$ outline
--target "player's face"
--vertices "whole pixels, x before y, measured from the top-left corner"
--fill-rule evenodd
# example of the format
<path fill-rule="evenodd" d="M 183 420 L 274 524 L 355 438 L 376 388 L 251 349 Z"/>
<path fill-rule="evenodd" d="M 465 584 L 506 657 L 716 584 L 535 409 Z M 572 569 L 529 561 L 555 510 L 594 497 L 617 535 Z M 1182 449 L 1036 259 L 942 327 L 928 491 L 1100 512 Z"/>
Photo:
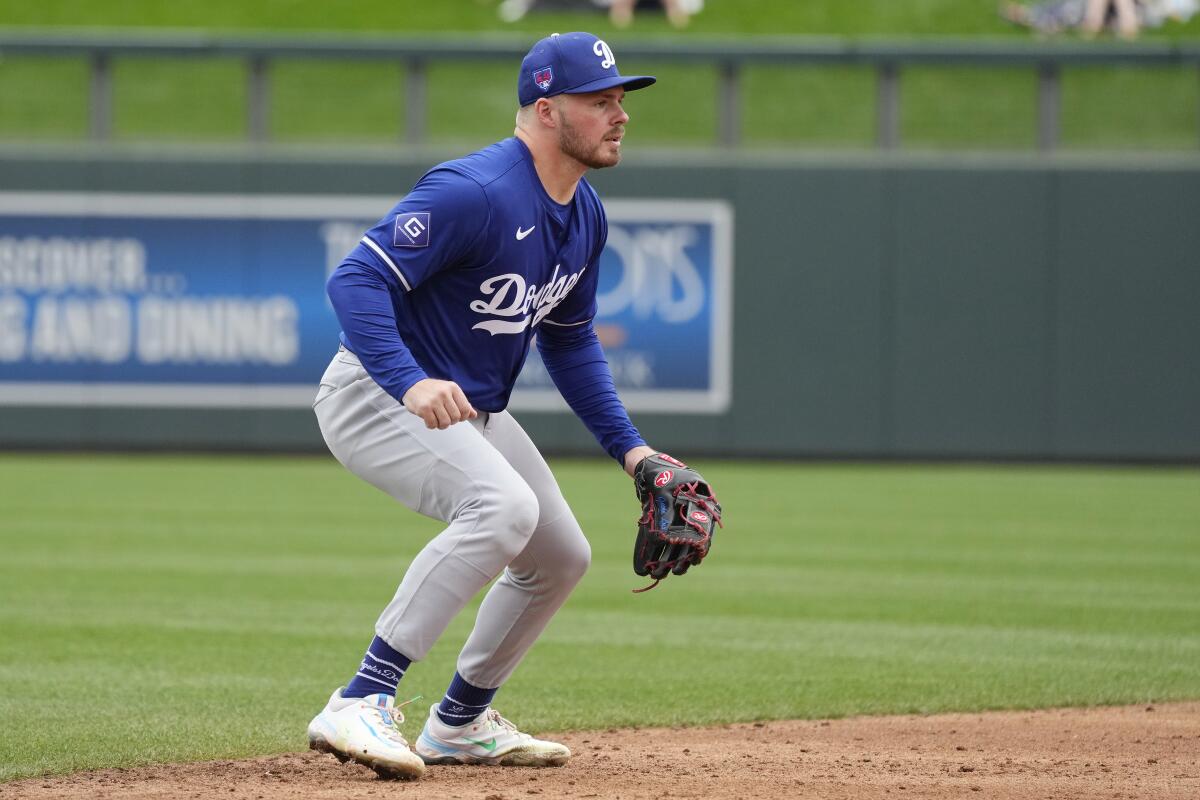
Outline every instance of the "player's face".
<path fill-rule="evenodd" d="M 622 107 L 625 91 L 621 86 L 594 93 L 559 95 L 565 99 L 558 107 L 559 125 L 559 147 L 562 152 L 590 168 L 600 168 L 614 166 L 620 161 L 621 154 L 620 150 L 625 126 L 629 119 Z"/>

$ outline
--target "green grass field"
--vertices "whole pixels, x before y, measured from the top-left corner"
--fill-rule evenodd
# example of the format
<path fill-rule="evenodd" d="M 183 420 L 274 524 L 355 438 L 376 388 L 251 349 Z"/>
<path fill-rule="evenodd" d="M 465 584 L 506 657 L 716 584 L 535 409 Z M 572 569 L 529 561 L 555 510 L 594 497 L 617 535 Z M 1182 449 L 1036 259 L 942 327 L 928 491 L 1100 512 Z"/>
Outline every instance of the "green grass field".
<path fill-rule="evenodd" d="M 533 730 L 567 728 L 1159 701 L 1200 697 L 1200 470 L 1112 468 L 701 464 L 726 506 L 728 523 L 706 565 L 643 596 L 628 591 L 643 584 L 628 567 L 635 505 L 626 477 L 613 465 L 597 461 L 558 461 L 555 470 L 594 546 L 594 568 L 496 702 L 499 708 Z M 328 459 L 312 457 L 40 456 L 0 455 L 0 720 L 0 780 L 105 766 L 251 755 L 302 749 L 304 727 L 334 687 L 349 677 L 405 565 L 437 526 L 402 509 Z M 403 693 L 440 697 L 473 615 L 467 612 L 401 686 Z M 679 678 L 665 694 L 664 675 Z"/>
<path fill-rule="evenodd" d="M 213 1 L 164 3 L 148 0 L 96 3 L 68 0 L 40 3 L 0 0 L 0 25 L 75 28 L 188 29 L 230 33 L 301 34 L 319 32 L 413 35 L 494 32 L 524 34 L 531 41 L 553 30 L 591 29 L 608 38 L 619 52 L 623 39 L 671 31 L 658 15 L 640 15 L 630 31 L 614 31 L 601 13 L 532 13 L 516 24 L 499 23 L 493 0 L 448 0 L 420 5 L 374 0 L 351 0 L 336 4 L 306 0 Z M 965 36 L 1028 38 L 1028 34 L 1001 21 L 991 0 L 750 0 L 736 3 L 710 2 L 687 30 L 671 36 L 822 35 L 856 37 Z M 1200 87 L 1193 68 L 1172 69 L 1078 68 L 1065 71 L 1063 85 L 1063 146 L 1076 149 L 1195 150 Z M 396 143 L 403 129 L 402 68 L 390 63 L 327 64 L 296 60 L 280 62 L 272 75 L 271 136 L 286 144 L 353 145 Z M 1028 150 L 1035 145 L 1035 81 L 1031 70 L 921 67 L 904 76 L 902 136 L 905 147 Z M 120 141 L 238 141 L 245 135 L 243 66 L 235 61 L 179 61 L 120 59 L 115 66 L 115 136 Z M 748 147 L 868 148 L 875 139 L 875 75 L 868 69 L 755 67 L 745 76 L 744 137 Z M 81 59 L 0 58 L 0 140 L 80 139 L 87 134 L 87 71 Z M 439 64 L 431 75 L 431 141 L 449 148 L 475 147 L 505 135 L 513 124 L 515 65 Z M 631 145 L 709 145 L 715 134 L 715 73 L 710 68 L 622 61 L 622 69 L 657 73 L 662 83 L 651 95 L 631 96 Z M 1200 17 L 1146 35 L 1159 38 L 1192 39 L 1200 36 Z"/>

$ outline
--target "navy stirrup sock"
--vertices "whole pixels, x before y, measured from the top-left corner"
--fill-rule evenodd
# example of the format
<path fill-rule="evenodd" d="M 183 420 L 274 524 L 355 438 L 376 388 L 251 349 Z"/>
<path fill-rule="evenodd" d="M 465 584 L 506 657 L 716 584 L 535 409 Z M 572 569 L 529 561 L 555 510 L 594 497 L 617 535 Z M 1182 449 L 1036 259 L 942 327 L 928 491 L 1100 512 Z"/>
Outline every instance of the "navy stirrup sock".
<path fill-rule="evenodd" d="M 436 712 L 442 722 L 451 726 L 462 726 L 468 724 L 487 709 L 498 689 L 488 689 L 476 687 L 465 681 L 457 671 Z"/>
<path fill-rule="evenodd" d="M 377 635 L 367 650 L 356 674 L 341 694 L 345 698 L 360 698 L 375 694 L 384 693 L 394 696 L 398 683 L 411 663 L 411 660 L 395 650 Z"/>

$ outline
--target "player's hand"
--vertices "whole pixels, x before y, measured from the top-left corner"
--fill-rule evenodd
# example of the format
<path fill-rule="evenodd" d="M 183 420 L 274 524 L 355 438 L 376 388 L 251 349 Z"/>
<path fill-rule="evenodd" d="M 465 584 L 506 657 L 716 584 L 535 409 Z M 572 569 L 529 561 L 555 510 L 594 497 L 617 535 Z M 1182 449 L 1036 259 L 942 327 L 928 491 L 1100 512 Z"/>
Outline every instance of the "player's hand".
<path fill-rule="evenodd" d="M 436 379 L 425 378 L 412 385 L 403 397 L 403 403 L 407 410 L 421 418 L 429 429 L 446 429 L 455 423 L 476 418 L 478 415 L 467 399 L 461 388 L 455 382 Z"/>

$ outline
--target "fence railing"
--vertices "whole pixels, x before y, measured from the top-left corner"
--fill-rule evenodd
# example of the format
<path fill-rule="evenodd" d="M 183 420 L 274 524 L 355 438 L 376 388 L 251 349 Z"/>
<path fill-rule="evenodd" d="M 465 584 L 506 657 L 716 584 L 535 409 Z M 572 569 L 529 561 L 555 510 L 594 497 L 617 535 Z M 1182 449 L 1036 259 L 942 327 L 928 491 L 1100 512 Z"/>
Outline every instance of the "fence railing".
<path fill-rule="evenodd" d="M 1200 44 L 1161 42 L 1123 43 L 1035 43 L 965 40 L 874 41 L 794 38 L 708 40 L 694 39 L 652 40 L 628 38 L 620 46 L 622 58 L 711 64 L 719 74 L 715 129 L 717 145 L 736 148 L 741 142 L 741 73 L 746 66 L 766 63 L 800 65 L 826 64 L 871 66 L 876 71 L 876 146 L 885 150 L 899 147 L 902 109 L 902 78 L 906 67 L 917 65 L 1006 66 L 1031 68 L 1037 75 L 1037 144 L 1040 151 L 1054 151 L 1060 138 L 1062 68 L 1081 65 L 1174 66 L 1195 68 L 1200 80 Z M 113 60 L 118 57 L 239 58 L 245 62 L 247 138 L 258 143 L 269 140 L 270 66 L 277 59 L 379 60 L 396 62 L 404 66 L 405 141 L 418 145 L 426 140 L 428 65 L 436 61 L 499 60 L 517 64 L 531 43 L 527 38 L 484 36 L 454 39 L 349 37 L 258 38 L 175 33 L 149 35 L 42 32 L 0 29 L 0 55 L 85 56 L 89 64 L 89 137 L 103 141 L 112 137 Z M 1200 106 L 1197 110 L 1197 143 L 1200 147 Z"/>

